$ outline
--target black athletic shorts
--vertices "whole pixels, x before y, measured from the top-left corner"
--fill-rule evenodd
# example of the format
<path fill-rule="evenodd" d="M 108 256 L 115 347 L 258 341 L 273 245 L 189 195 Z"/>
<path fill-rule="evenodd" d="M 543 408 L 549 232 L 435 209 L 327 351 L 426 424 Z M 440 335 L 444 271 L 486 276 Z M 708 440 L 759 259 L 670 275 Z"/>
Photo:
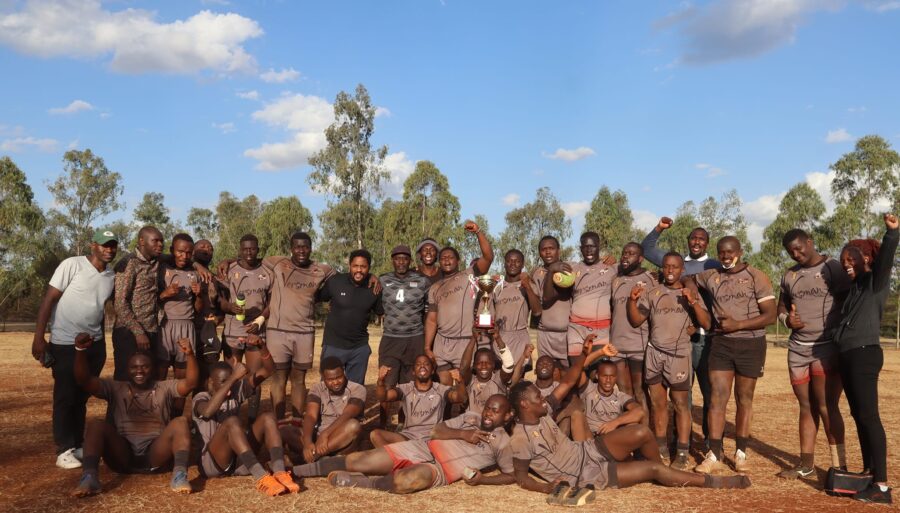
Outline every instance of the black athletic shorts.
<path fill-rule="evenodd" d="M 733 338 L 716 335 L 712 337 L 712 346 L 709 354 L 708 367 L 710 371 L 733 371 L 737 374 L 745 377 L 758 378 L 763 377 L 767 345 L 765 336 L 753 338 Z"/>
<path fill-rule="evenodd" d="M 403 337 L 386 335 L 382 336 L 379 346 L 378 354 L 379 366 L 388 366 L 392 369 L 385 379 L 385 384 L 390 386 L 409 381 L 411 370 L 416 358 L 424 353 L 424 334 Z"/>

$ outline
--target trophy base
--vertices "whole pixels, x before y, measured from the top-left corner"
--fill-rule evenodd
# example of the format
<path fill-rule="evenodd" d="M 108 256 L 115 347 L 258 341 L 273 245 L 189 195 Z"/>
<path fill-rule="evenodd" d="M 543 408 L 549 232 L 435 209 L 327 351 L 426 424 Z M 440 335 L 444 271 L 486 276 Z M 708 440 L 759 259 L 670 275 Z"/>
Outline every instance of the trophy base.
<path fill-rule="evenodd" d="M 493 329 L 495 326 L 492 316 L 488 314 L 479 314 L 478 319 L 475 325 L 476 328 L 481 329 Z"/>

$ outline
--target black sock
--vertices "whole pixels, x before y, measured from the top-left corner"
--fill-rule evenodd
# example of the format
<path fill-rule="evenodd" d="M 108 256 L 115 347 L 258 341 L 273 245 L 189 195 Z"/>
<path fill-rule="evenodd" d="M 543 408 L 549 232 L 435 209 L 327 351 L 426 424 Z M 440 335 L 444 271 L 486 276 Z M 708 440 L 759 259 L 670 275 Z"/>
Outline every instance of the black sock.
<path fill-rule="evenodd" d="M 189 458 L 189 451 L 175 451 L 173 459 L 173 471 L 181 470 L 186 472 Z"/>
<path fill-rule="evenodd" d="M 267 475 L 267 473 L 260 464 L 256 456 L 252 450 L 248 450 L 237 456 L 243 466 L 245 466 L 250 472 L 253 477 L 258 480 Z"/>
<path fill-rule="evenodd" d="M 97 456 L 84 456 L 82 463 L 83 473 L 88 474 L 88 473 L 98 476 L 99 460 L 100 458 Z"/>
<path fill-rule="evenodd" d="M 661 451 L 663 451 L 667 450 L 668 446 L 668 441 L 666 437 L 656 437 L 656 439 L 658 446 Z"/>
<path fill-rule="evenodd" d="M 336 457 L 329 457 L 323 458 L 313 463 L 294 466 L 293 469 L 294 474 L 301 477 L 322 477 L 326 476 L 333 471 L 346 470 L 346 458 L 341 455 Z"/>
<path fill-rule="evenodd" d="M 380 477 L 372 479 L 371 484 L 372 484 L 372 488 L 384 491 L 392 491 L 394 488 L 394 480 L 393 473 Z"/>
<path fill-rule="evenodd" d="M 747 452 L 747 446 L 749 441 L 749 437 L 736 437 L 736 449 L 741 451 L 745 453 Z"/>
<path fill-rule="evenodd" d="M 284 450 L 282 446 L 277 446 L 269 448 L 270 460 L 270 467 L 274 474 L 275 473 L 285 471 L 284 460 Z"/>
<path fill-rule="evenodd" d="M 801 461 L 800 466 L 805 469 L 810 469 L 814 468 L 814 453 L 801 453 Z"/>
<path fill-rule="evenodd" d="M 677 453 L 685 453 L 689 452 L 690 447 L 689 443 L 682 443 L 678 442 L 676 446 Z"/>
<path fill-rule="evenodd" d="M 709 443 L 710 449 L 719 461 L 723 460 L 723 439 L 714 439 L 710 438 Z"/>

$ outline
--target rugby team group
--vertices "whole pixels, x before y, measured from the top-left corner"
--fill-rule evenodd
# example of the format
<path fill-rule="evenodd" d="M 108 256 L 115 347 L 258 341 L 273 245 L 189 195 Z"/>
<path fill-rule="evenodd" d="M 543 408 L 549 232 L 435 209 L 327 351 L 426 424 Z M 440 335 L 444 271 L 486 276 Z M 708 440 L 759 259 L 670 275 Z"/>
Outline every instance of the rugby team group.
<path fill-rule="evenodd" d="M 213 244 L 182 234 L 174 235 L 165 254 L 163 235 L 152 225 L 140 229 L 135 251 L 117 260 L 118 240 L 110 230 L 95 231 L 88 255 L 68 258 L 56 268 L 39 311 L 31 354 L 53 373 L 53 433 L 59 467 L 83 471 L 72 493 L 80 498 L 101 492 L 99 460 L 114 472 L 171 472 L 171 489 L 190 494 L 187 466 L 196 464 L 205 478 L 252 474 L 257 489 L 270 496 L 299 492 L 301 479 L 324 476 L 332 486 L 373 488 L 395 493 L 410 493 L 463 480 L 471 486 L 515 484 L 546 495 L 549 504 L 578 505 L 592 502 L 598 490 L 653 481 L 663 486 L 749 488 L 751 422 L 755 384 L 765 371 L 766 327 L 778 321 L 791 331 L 788 356 L 791 385 L 800 404 L 798 464 L 777 474 L 786 479 L 816 479 L 813 456 L 818 428 L 822 424 L 831 450 L 830 466 L 846 468 L 843 421 L 837 402 L 845 392 L 857 429 L 864 469 L 873 483 L 853 497 L 866 502 L 889 503 L 885 433 L 878 412 L 878 376 L 884 361 L 878 333 L 898 241 L 898 217 L 886 213 L 884 239 L 849 240 L 837 260 L 817 252 L 812 236 L 797 228 L 783 234 L 783 248 L 797 264 L 785 270 L 777 291 L 765 273 L 744 262 L 740 240 L 730 235 L 715 241 L 715 258 L 708 256 L 709 235 L 703 227 L 691 231 L 684 253 L 659 249 L 659 238 L 674 222 L 665 216 L 643 241 L 609 249 L 594 231 L 580 235 L 580 261 L 561 262 L 559 241 L 549 234 L 538 242 L 539 264 L 526 272 L 523 251 L 506 248 L 502 275 L 488 275 L 495 252 L 479 225 L 467 220 L 464 230 L 478 240 L 481 255 L 463 263 L 457 250 L 426 238 L 413 249 L 401 243 L 391 251 L 392 273 L 370 275 L 372 256 L 364 248 L 350 253 L 344 274 L 312 259 L 312 240 L 304 231 L 290 234 L 290 256 L 261 256 L 256 236 L 242 236 L 236 255 L 213 266 Z M 321 381 L 306 386 L 313 363 L 317 303 L 329 303 L 318 364 Z M 373 319 L 383 324 L 374 389 L 365 387 L 370 350 L 368 328 Z M 696 381 L 702 398 L 702 436 L 693 439 L 703 461 L 691 457 L 691 390 Z M 105 304 L 113 300 L 113 378 L 99 378 L 106 359 Z M 734 451 L 724 454 L 725 410 L 733 392 L 736 404 Z M 106 418 L 86 421 L 86 405 L 90 395 L 109 403 Z M 271 409 L 259 407 L 263 381 L 271 391 Z M 366 415 L 367 394 L 377 403 L 378 414 Z M 536 329 L 536 348 L 528 330 Z"/>

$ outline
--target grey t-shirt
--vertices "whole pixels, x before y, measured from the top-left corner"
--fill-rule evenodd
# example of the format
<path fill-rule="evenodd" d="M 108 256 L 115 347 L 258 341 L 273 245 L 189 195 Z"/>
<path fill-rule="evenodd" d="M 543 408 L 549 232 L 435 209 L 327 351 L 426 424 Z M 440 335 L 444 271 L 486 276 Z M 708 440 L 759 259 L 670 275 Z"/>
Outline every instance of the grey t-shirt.
<path fill-rule="evenodd" d="M 80 333 L 88 333 L 96 340 L 102 336 L 102 324 L 104 316 L 104 304 L 111 296 L 114 289 L 115 274 L 111 266 L 99 273 L 86 256 L 78 256 L 65 259 L 55 270 L 49 285 L 63 293 L 51 313 L 50 322 L 50 342 L 59 345 L 73 345 L 75 337 Z"/>

